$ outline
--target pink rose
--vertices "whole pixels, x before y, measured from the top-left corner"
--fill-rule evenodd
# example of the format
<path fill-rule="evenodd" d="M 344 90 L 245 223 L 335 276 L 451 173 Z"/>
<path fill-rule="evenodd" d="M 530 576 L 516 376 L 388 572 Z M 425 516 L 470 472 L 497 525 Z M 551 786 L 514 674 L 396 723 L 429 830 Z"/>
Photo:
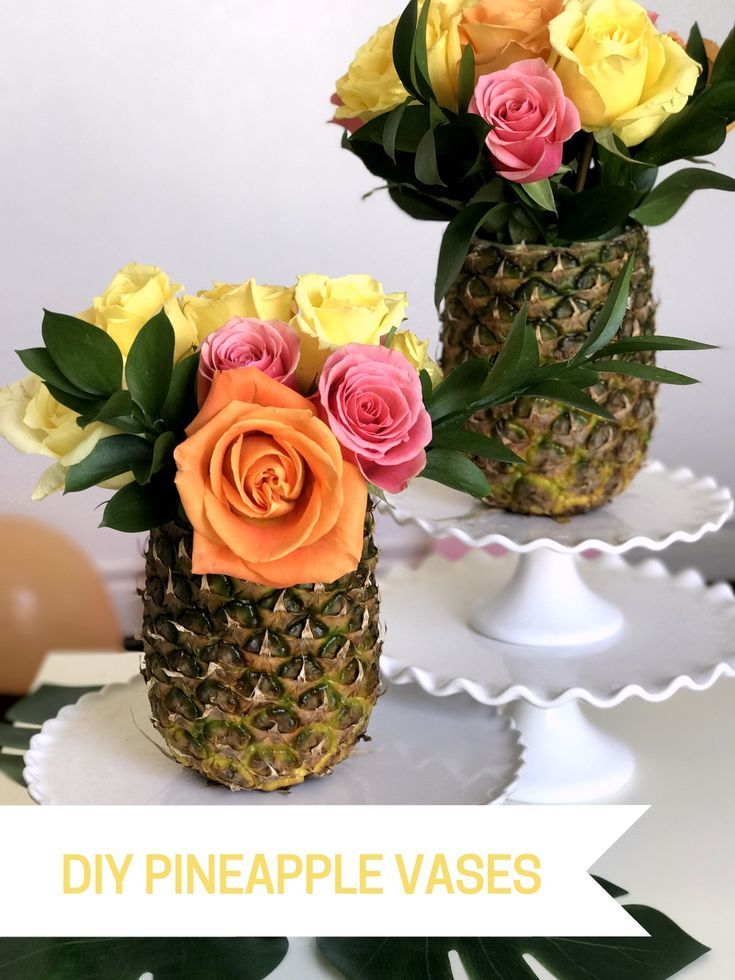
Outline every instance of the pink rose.
<path fill-rule="evenodd" d="M 416 371 L 403 354 L 380 346 L 349 344 L 333 352 L 325 363 L 319 383 L 319 397 L 328 425 L 352 461 L 356 462 L 366 479 L 381 489 L 393 493 L 399 492 L 426 467 L 425 448 L 432 439 L 432 422 L 424 407 L 420 381 Z"/>
<path fill-rule="evenodd" d="M 295 390 L 296 386 L 295 376 L 300 354 L 300 343 L 298 335 L 291 326 L 276 320 L 264 321 L 253 318 L 236 317 L 206 337 L 201 346 L 197 392 L 200 407 L 208 395 L 214 374 L 219 371 L 227 371 L 238 368 L 255 367 L 271 378 Z"/>
<path fill-rule="evenodd" d="M 486 139 L 493 163 L 500 176 L 512 182 L 529 183 L 549 177 L 558 170 L 562 162 L 563 144 L 582 128 L 577 107 L 565 95 L 559 78 L 540 58 L 518 62 L 505 69 L 480 77 L 469 110 L 479 114 L 492 128 Z"/>

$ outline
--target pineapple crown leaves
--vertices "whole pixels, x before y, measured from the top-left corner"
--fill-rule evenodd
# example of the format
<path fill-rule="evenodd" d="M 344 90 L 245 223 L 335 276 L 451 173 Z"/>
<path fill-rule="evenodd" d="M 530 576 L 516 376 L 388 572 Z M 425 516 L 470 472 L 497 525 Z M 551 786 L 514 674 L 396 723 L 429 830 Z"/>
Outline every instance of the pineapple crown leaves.
<path fill-rule="evenodd" d="M 394 64 L 408 96 L 401 104 L 363 124 L 353 135 L 343 135 L 343 146 L 358 156 L 371 173 L 383 179 L 393 201 L 416 219 L 448 222 L 437 271 L 436 299 L 437 307 L 461 268 L 473 238 L 479 236 L 505 244 L 538 243 L 558 245 L 610 237 L 635 221 L 645 225 L 660 225 L 674 217 L 695 191 L 709 189 L 735 192 L 735 179 L 694 165 L 669 176 L 656 186 L 660 166 L 680 160 L 698 165 L 724 144 L 728 127 L 735 119 L 735 28 L 728 35 L 711 69 L 699 26 L 693 26 L 686 52 L 703 67 L 697 87 L 684 109 L 672 115 L 644 142 L 630 150 L 611 129 L 578 134 L 566 143 L 562 165 L 552 178 L 527 185 L 498 179 L 485 143 L 490 127 L 480 116 L 468 111 L 475 85 L 475 56 L 471 45 L 465 45 L 459 67 L 457 109 L 439 106 L 430 78 L 426 34 L 431 0 L 419 7 L 418 0 L 411 0 L 398 21 L 393 48 Z M 494 187 L 492 204 L 484 193 Z"/>
<path fill-rule="evenodd" d="M 633 253 L 611 288 L 604 306 L 596 318 L 584 343 L 571 359 L 542 364 L 536 330 L 528 320 L 527 306 L 523 307 L 516 318 L 499 354 L 494 359 L 470 358 L 450 373 L 440 385 L 432 389 L 428 376 L 422 378 L 425 406 L 432 420 L 433 438 L 427 450 L 427 465 L 421 476 L 481 498 L 492 495 L 492 490 L 481 470 L 469 457 L 474 456 L 510 464 L 524 462 L 498 439 L 467 431 L 465 425 L 477 411 L 502 405 L 521 397 L 546 399 L 615 423 L 615 418 L 585 391 L 599 383 L 601 374 L 617 374 L 665 384 L 686 385 L 696 383 L 695 379 L 653 365 L 627 359 L 627 355 L 656 351 L 689 351 L 713 349 L 711 345 L 679 338 L 656 335 L 616 339 L 625 317 L 635 262 Z"/>
<path fill-rule="evenodd" d="M 179 502 L 173 483 L 175 467 L 172 453 L 196 411 L 195 384 L 199 358 L 194 352 L 174 365 L 174 330 L 163 310 L 142 326 L 124 362 L 119 347 L 104 330 L 75 317 L 44 310 L 42 333 L 45 347 L 17 351 L 24 366 L 40 378 L 54 399 L 78 414 L 78 424 L 82 429 L 94 423 L 104 423 L 120 431 L 100 440 L 88 457 L 67 469 L 64 493 L 78 492 L 130 473 L 130 482 L 115 494 L 105 508 L 102 526 L 130 532 L 148 530 L 176 517 Z"/>

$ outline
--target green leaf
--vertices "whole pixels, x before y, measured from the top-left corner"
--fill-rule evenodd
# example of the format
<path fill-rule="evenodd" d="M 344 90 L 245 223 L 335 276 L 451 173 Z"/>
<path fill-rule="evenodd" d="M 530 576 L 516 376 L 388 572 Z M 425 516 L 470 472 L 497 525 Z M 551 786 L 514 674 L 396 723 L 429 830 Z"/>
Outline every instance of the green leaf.
<path fill-rule="evenodd" d="M 529 199 L 532 205 L 536 205 L 544 210 L 556 213 L 557 210 L 552 187 L 548 179 L 544 179 L 536 182 L 523 184 L 513 184 L 513 187 L 520 196 L 522 200 Z"/>
<path fill-rule="evenodd" d="M 415 96 L 419 96 L 414 84 L 413 73 L 413 48 L 418 22 L 418 0 L 410 0 L 397 24 L 393 44 L 393 61 L 398 75 L 406 91 Z"/>
<path fill-rule="evenodd" d="M 434 433 L 430 449 L 445 449 L 454 450 L 471 455 L 511 464 L 525 463 L 525 461 L 509 449 L 498 439 L 485 436 L 479 433 L 461 429 L 455 430 L 445 429 Z"/>
<path fill-rule="evenodd" d="M 689 385 L 699 383 L 696 379 L 652 365 L 633 362 L 616 360 L 610 361 L 596 360 L 594 364 L 596 369 L 603 373 L 612 373 L 624 376 L 639 378 L 657 383 L 677 385 Z"/>
<path fill-rule="evenodd" d="M 46 386 L 50 394 L 54 398 L 61 404 L 75 412 L 81 417 L 84 418 L 95 415 L 105 404 L 104 400 L 94 399 L 88 396 L 76 395 L 70 393 L 62 389 L 57 388 L 46 381 Z"/>
<path fill-rule="evenodd" d="M 412 45 L 412 76 L 415 89 L 424 100 L 431 101 L 435 99 L 430 78 L 427 42 L 427 28 L 432 0 L 424 0 L 417 22 L 417 26 Z"/>
<path fill-rule="evenodd" d="M 419 377 L 422 390 L 422 398 L 425 406 L 432 396 L 434 389 L 433 383 L 430 374 L 423 368 L 419 373 Z"/>
<path fill-rule="evenodd" d="M 706 350 L 718 349 L 715 346 L 681 338 L 677 338 L 661 335 L 644 335 L 640 336 L 622 339 L 609 344 L 602 350 L 593 356 L 593 361 L 602 358 L 606 359 L 619 354 L 653 351 Z"/>
<path fill-rule="evenodd" d="M 390 112 L 384 126 L 383 133 L 383 146 L 386 153 L 393 162 L 396 163 L 396 143 L 399 130 L 409 104 L 408 99 Z"/>
<path fill-rule="evenodd" d="M 560 380 L 545 382 L 527 389 L 523 394 L 528 397 L 541 398 L 561 403 L 569 407 L 575 408 L 594 416 L 614 421 L 615 417 L 576 386 Z"/>
<path fill-rule="evenodd" d="M 460 212 L 448 225 L 443 236 L 439 256 L 435 293 L 435 303 L 438 308 L 444 296 L 456 280 L 461 271 L 468 254 L 472 241 L 488 216 L 497 205 L 489 203 L 479 203 L 470 205 Z"/>
<path fill-rule="evenodd" d="M 572 366 L 590 358 L 612 340 L 623 324 L 627 307 L 633 270 L 635 265 L 635 253 L 631 253 L 624 269 L 612 285 L 602 309 L 597 316 L 587 338 L 577 353 L 569 362 Z"/>
<path fill-rule="evenodd" d="M 712 189 L 735 192 L 735 179 L 712 171 L 688 168 L 672 175 L 660 183 L 637 209 L 631 213 L 633 217 L 644 225 L 653 226 L 663 224 L 672 218 L 695 191 L 702 189 Z"/>
<path fill-rule="evenodd" d="M 714 64 L 711 80 L 711 86 L 715 87 L 726 83 L 735 82 L 735 28 L 733 28 L 723 43 Z"/>
<path fill-rule="evenodd" d="M 631 212 L 639 202 L 641 195 L 637 189 L 623 186 L 598 186 L 570 196 L 559 207 L 560 217 L 558 231 L 560 239 L 574 242 L 594 240 L 604 236 L 625 224 Z"/>
<path fill-rule="evenodd" d="M 197 405 L 196 388 L 199 360 L 199 354 L 195 353 L 178 362 L 173 369 L 168 395 L 160 413 L 161 417 L 167 426 L 177 432 L 183 432 L 197 414 Z"/>
<path fill-rule="evenodd" d="M 680 112 L 669 117 L 653 136 L 643 143 L 636 154 L 637 158 L 660 166 L 682 158 L 707 156 L 720 148 L 726 140 L 728 122 L 735 116 L 735 80 L 705 89 Z"/>
<path fill-rule="evenodd" d="M 594 132 L 594 138 L 597 143 L 604 148 L 607 152 L 633 166 L 638 166 L 651 167 L 652 165 L 636 159 L 631 156 L 626 146 L 620 138 L 610 129 L 602 129 Z"/>
<path fill-rule="evenodd" d="M 79 399 L 84 399 L 90 397 L 75 385 L 71 383 L 59 369 L 46 348 L 33 348 L 24 350 L 18 350 L 16 353 L 25 367 L 33 374 L 39 377 L 46 383 L 52 385 L 56 389 L 69 393 Z"/>
<path fill-rule="evenodd" d="M 438 221 L 445 223 L 451 220 L 462 206 L 459 202 L 451 202 L 426 193 L 406 184 L 389 186 L 389 194 L 394 203 L 402 210 L 413 218 L 420 220 Z"/>
<path fill-rule="evenodd" d="M 65 493 L 79 492 L 90 488 L 132 470 L 136 466 L 146 463 L 150 464 L 153 454 L 153 448 L 149 442 L 136 435 L 122 434 L 105 438 L 99 441 L 90 454 L 82 461 L 69 467 L 66 474 Z"/>
<path fill-rule="evenodd" d="M 506 401 L 528 383 L 539 366 L 539 358 L 538 343 L 534 327 L 527 320 L 527 305 L 524 305 L 516 317 L 509 333 L 493 365 L 483 390 L 483 394 L 494 399 L 494 405 Z"/>
<path fill-rule="evenodd" d="M 481 358 L 470 358 L 451 371 L 426 400 L 426 405 L 433 422 L 438 423 L 443 419 L 456 413 L 466 412 L 468 417 L 471 413 L 468 406 L 475 392 L 479 396 L 490 370 L 489 360 Z"/>
<path fill-rule="evenodd" d="M 130 349 L 125 368 L 125 375 L 129 392 L 133 400 L 142 410 L 147 418 L 153 422 L 157 419 L 166 400 L 172 376 L 175 344 L 175 336 L 173 328 L 164 310 L 162 310 L 146 323 L 139 332 Z"/>
<path fill-rule="evenodd" d="M 684 932 L 662 913 L 643 906 L 629 905 L 624 908 L 650 935 L 645 937 L 615 939 L 517 938 L 351 938 L 324 938 L 317 941 L 320 952 L 347 980 L 451 980 L 455 976 L 449 957 L 450 951 L 457 953 L 470 980 L 535 980 L 537 974 L 523 958 L 530 955 L 555 977 L 568 980 L 667 980 L 706 954 L 709 950 Z"/>
<path fill-rule="evenodd" d="M 121 390 L 114 394 L 100 407 L 95 411 L 89 413 L 78 421 L 85 425 L 95 421 L 103 422 L 129 433 L 136 434 L 143 434 L 147 429 L 142 423 L 139 415 L 140 411 L 133 403 L 129 391 Z"/>
<path fill-rule="evenodd" d="M 75 704 L 83 695 L 100 689 L 96 687 L 82 687 L 55 685 L 43 685 L 34 692 L 16 702 L 6 714 L 6 718 L 9 722 L 40 727 L 47 721 L 55 717 L 64 706 Z"/>
<path fill-rule="evenodd" d="M 101 329 L 76 318 L 44 310 L 42 329 L 44 343 L 51 357 L 62 374 L 76 387 L 89 394 L 109 396 L 121 387 L 123 364 L 121 352 L 113 340 Z"/>
<path fill-rule="evenodd" d="M 706 86 L 708 81 L 709 67 L 705 44 L 698 23 L 695 22 L 690 33 L 686 48 L 687 54 L 700 65 L 702 71 L 696 85 L 694 95 L 698 95 Z"/>
<path fill-rule="evenodd" d="M 22 787 L 26 786 L 23 776 L 25 764 L 22 756 L 15 754 L 0 753 L 0 774 L 1 774 L 16 784 Z"/>
<path fill-rule="evenodd" d="M 446 186 L 439 172 L 435 133 L 433 129 L 428 129 L 418 146 L 416 153 L 414 166 L 416 179 L 421 183 L 428 186 Z"/>
<path fill-rule="evenodd" d="M 492 491 L 487 479 L 480 469 L 462 452 L 449 449 L 437 448 L 427 451 L 427 465 L 420 475 L 425 478 L 471 495 L 478 498 L 483 498 L 490 495 Z"/>
<path fill-rule="evenodd" d="M 166 432 L 157 437 L 153 447 L 151 458 L 133 464 L 132 469 L 137 483 L 143 485 L 148 484 L 154 475 L 161 471 L 167 462 L 172 461 L 172 455 L 176 445 L 176 438 L 173 432 Z"/>
<path fill-rule="evenodd" d="M 138 980 L 144 973 L 152 973 L 156 980 L 180 980 L 185 977 L 189 980 L 265 980 L 285 958 L 288 950 L 288 942 L 285 938 L 149 939 L 116 939 L 0 939 L 0 972 L 5 980 L 27 980 L 31 977 L 53 980 Z"/>
<path fill-rule="evenodd" d="M 476 62 L 474 50 L 471 44 L 467 44 L 463 51 L 459 69 L 458 96 L 458 105 L 460 113 L 467 111 L 470 103 L 474 94 L 476 83 Z"/>
<path fill-rule="evenodd" d="M 152 530 L 176 518 L 179 500 L 172 479 L 154 479 L 147 486 L 141 486 L 136 483 L 129 484 L 116 493 L 106 505 L 100 526 L 128 533 L 135 533 Z"/>
<path fill-rule="evenodd" d="M 4 749 L 25 750 L 29 748 L 31 737 L 35 734 L 34 730 L 0 722 L 0 747 Z"/>

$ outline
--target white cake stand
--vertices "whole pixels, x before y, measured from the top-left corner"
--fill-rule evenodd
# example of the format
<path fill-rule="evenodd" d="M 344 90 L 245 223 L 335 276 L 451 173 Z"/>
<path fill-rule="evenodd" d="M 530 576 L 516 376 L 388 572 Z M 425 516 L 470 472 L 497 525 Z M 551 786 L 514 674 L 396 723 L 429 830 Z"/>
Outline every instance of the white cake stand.
<path fill-rule="evenodd" d="M 418 683 L 428 694 L 443 696 L 463 691 L 486 705 L 508 705 L 525 738 L 527 763 L 513 799 L 529 802 L 585 802 L 613 795 L 632 777 L 635 761 L 629 749 L 598 730 L 582 712 L 581 701 L 607 709 L 634 695 L 653 701 L 665 700 L 682 687 L 705 690 L 723 675 L 735 676 L 735 597 L 727 585 L 709 588 L 695 571 L 672 577 L 658 560 L 632 567 L 619 556 L 635 547 L 659 552 L 676 542 L 693 542 L 721 528 L 733 512 L 732 496 L 710 479 L 698 479 L 687 469 L 671 471 L 655 462 L 647 465 L 627 492 L 606 507 L 563 523 L 496 511 L 428 481 L 416 481 L 406 493 L 388 499 L 383 506 L 398 522 L 417 525 L 436 538 L 453 537 L 474 549 L 457 563 L 435 554 L 416 570 L 397 565 L 383 580 L 383 610 L 389 633 L 382 668 L 387 679 L 399 684 Z M 511 554 L 498 558 L 479 550 L 491 545 L 503 545 Z M 589 553 L 603 553 L 588 561 Z"/>

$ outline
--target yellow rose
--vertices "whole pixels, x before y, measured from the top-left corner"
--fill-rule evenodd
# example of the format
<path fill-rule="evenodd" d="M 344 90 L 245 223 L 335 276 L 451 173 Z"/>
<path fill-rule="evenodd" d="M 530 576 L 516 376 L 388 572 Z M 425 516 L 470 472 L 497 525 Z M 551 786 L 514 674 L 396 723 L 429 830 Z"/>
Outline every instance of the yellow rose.
<path fill-rule="evenodd" d="M 57 460 L 41 477 L 33 493 L 33 500 L 42 499 L 63 487 L 67 468 L 85 459 L 101 439 L 118 433 L 117 429 L 97 421 L 82 429 L 77 424 L 78 415 L 55 400 L 38 377 L 30 375 L 24 379 L 0 390 L 0 434 L 17 450 L 23 453 L 43 455 Z M 118 478 L 105 486 L 118 487 L 129 481 L 130 476 Z"/>
<path fill-rule="evenodd" d="M 346 74 L 336 83 L 337 94 L 342 103 L 336 110 L 335 118 L 339 120 L 359 119 L 364 123 L 406 101 L 407 93 L 398 76 L 393 61 L 393 45 L 398 19 L 379 29 L 358 51 Z M 459 23 L 463 9 L 474 4 L 477 0 L 433 0 L 427 25 L 427 40 L 430 79 L 439 104 L 450 109 L 456 109 L 459 69 L 462 52 Z"/>
<path fill-rule="evenodd" d="M 434 388 L 443 380 L 443 374 L 441 368 L 428 354 L 429 344 L 428 340 L 421 341 L 413 331 L 406 330 L 397 332 L 393 337 L 390 345 L 392 349 L 401 352 L 418 371 L 426 371 L 429 375 Z"/>
<path fill-rule="evenodd" d="M 288 323 L 293 314 L 293 301 L 294 291 L 292 287 L 260 285 L 252 278 L 240 285 L 215 283 L 212 289 L 200 292 L 195 296 L 183 296 L 181 307 L 184 317 L 193 325 L 198 344 L 202 342 L 209 334 L 223 326 L 234 317 L 252 317 L 263 320 L 277 320 Z"/>
<path fill-rule="evenodd" d="M 550 23 L 550 41 L 556 58 L 552 63 L 563 84 L 566 94 L 575 104 L 580 112 L 583 128 L 589 131 L 610 128 L 629 146 L 635 146 L 652 136 L 669 115 L 681 111 L 694 91 L 701 68 L 672 38 L 661 34 L 656 30 L 647 11 L 632 0 L 568 0 L 566 9 Z"/>
<path fill-rule="evenodd" d="M 480 0 L 475 5 L 464 10 L 460 23 L 460 32 L 462 40 L 472 45 L 474 51 L 478 75 L 487 74 L 506 68 L 518 61 L 536 58 L 548 59 L 550 54 L 549 22 L 561 13 L 564 7 L 564 0 Z"/>
<path fill-rule="evenodd" d="M 95 298 L 90 309 L 81 314 L 81 318 L 105 330 L 117 344 L 123 355 L 127 355 L 140 330 L 151 318 L 164 309 L 174 329 L 175 337 L 175 357 L 177 361 L 189 353 L 197 340 L 191 326 L 182 315 L 176 295 L 181 287 L 172 283 L 166 273 L 157 267 L 130 263 L 119 271 L 101 296 Z"/>
<path fill-rule="evenodd" d="M 356 275 L 333 279 L 320 275 L 307 275 L 299 278 L 295 292 L 296 314 L 291 324 L 299 331 L 302 343 L 298 377 L 305 389 L 314 381 L 331 351 L 348 343 L 378 344 L 383 336 L 402 323 L 406 316 L 408 300 L 405 293 L 385 294 L 381 283 L 366 275 Z"/>

